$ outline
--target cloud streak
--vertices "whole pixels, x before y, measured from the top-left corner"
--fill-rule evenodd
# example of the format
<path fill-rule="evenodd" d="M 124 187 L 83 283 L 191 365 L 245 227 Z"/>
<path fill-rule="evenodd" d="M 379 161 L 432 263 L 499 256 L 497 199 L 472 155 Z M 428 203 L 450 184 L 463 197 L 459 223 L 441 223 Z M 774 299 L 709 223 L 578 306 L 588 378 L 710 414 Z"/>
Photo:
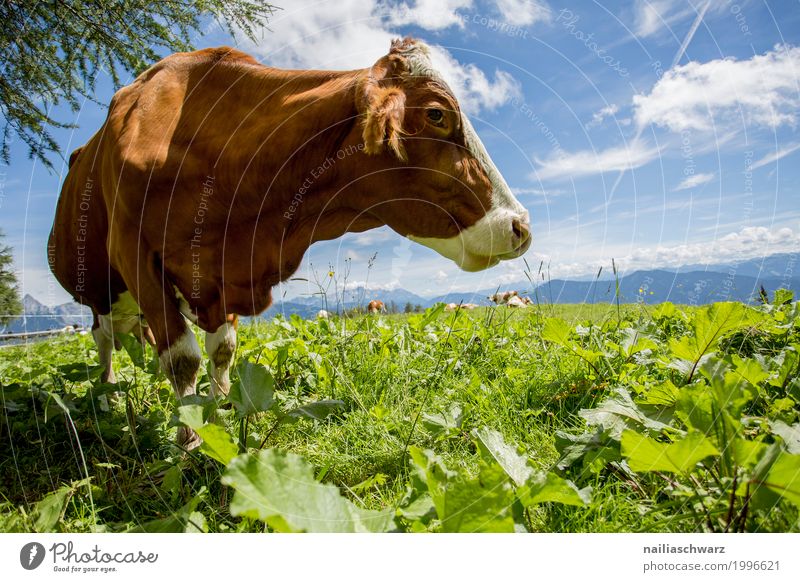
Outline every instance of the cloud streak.
<path fill-rule="evenodd" d="M 775 162 L 787 156 L 800 149 L 800 143 L 781 148 L 763 157 L 751 165 L 750 169 L 754 170 Z"/>
<path fill-rule="evenodd" d="M 673 190 L 676 191 L 691 189 L 710 182 L 714 180 L 717 175 L 713 173 L 699 173 L 687 177 Z"/>
<path fill-rule="evenodd" d="M 613 146 L 604 150 L 583 150 L 572 153 L 563 153 L 543 160 L 535 159 L 538 165 L 534 174 L 536 178 L 542 180 L 576 178 L 613 171 L 623 171 L 635 169 L 648 163 L 659 155 L 659 149 L 651 146 L 641 139 L 636 139 L 620 146 Z"/>

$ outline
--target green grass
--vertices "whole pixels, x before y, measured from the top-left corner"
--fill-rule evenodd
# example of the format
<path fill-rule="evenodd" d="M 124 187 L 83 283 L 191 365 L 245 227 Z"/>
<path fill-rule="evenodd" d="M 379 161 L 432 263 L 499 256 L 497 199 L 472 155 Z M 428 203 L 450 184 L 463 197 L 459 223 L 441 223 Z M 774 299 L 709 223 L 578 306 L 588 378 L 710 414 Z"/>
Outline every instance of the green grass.
<path fill-rule="evenodd" d="M 274 381 L 274 406 L 243 420 L 225 406 L 215 416 L 245 458 L 262 448 L 297 453 L 312 467 L 317 480 L 334 485 L 359 509 L 399 511 L 394 526 L 402 531 L 447 530 L 447 519 L 441 514 L 418 519 L 401 516 L 411 497 L 428 495 L 419 481 L 421 467 L 409 454 L 414 450 L 432 450 L 460 481 L 448 490 L 458 493 L 466 481 L 491 466 L 474 431 L 484 426 L 496 431 L 526 459 L 528 467 L 592 490 L 589 503 L 574 505 L 548 501 L 531 505 L 513 520 L 533 532 L 720 531 L 735 524 L 749 531 L 799 531 L 797 502 L 789 496 L 768 495 L 757 470 L 743 461 L 730 468 L 724 449 L 742 441 L 756 444 L 764 473 L 770 445 L 784 464 L 799 459 L 794 443 L 771 431 L 776 421 L 797 429 L 800 394 L 796 367 L 770 385 L 783 366 L 791 368 L 798 350 L 797 305 L 742 310 L 697 354 L 696 373 L 689 377 L 679 340 L 696 336 L 703 317 L 715 324 L 714 311 L 621 305 L 543 305 L 524 310 L 484 308 L 468 312 L 356 317 L 348 320 L 255 322 L 240 327 L 237 361 L 265 365 Z M 0 420 L 0 531 L 128 531 L 135 528 L 165 531 L 261 531 L 281 528 L 272 521 L 229 511 L 236 487 L 222 485 L 225 466 L 199 451 L 185 454 L 174 446 L 176 403 L 166 379 L 147 362 L 137 368 L 125 351 L 115 353 L 118 386 L 99 384 L 96 354 L 90 334 L 0 350 L 0 379 L 3 411 Z M 731 375 L 739 374 L 740 361 L 757 363 L 770 378 L 754 378 L 740 407 L 727 410 L 727 433 L 714 423 L 704 428 L 683 413 L 679 401 L 653 404 L 655 389 L 670 381 L 679 393 L 713 389 L 715 378 L 703 367 L 710 357 L 725 361 Z M 661 443 L 679 442 L 686 431 L 704 431 L 721 452 L 681 474 L 629 469 L 636 454 L 620 450 L 620 431 L 608 430 L 615 422 Z M 608 413 L 600 426 L 586 417 L 585 410 L 607 410 L 617 390 L 624 390 L 647 417 L 665 420 L 662 428 L 647 427 Z M 341 401 L 338 409 L 321 420 L 284 422 L 285 411 L 321 400 Z M 565 462 L 564 435 L 578 437 L 598 431 L 600 445 Z M 731 498 L 738 512 L 747 507 L 741 520 L 726 515 Z M 637 339 L 622 352 L 627 330 L 636 330 Z M 508 508 L 488 507 L 489 522 Z M 208 392 L 208 375 L 201 373 L 199 393 Z M 736 492 L 746 476 L 754 490 Z M 800 475 L 787 488 L 800 490 Z M 505 478 L 501 490 L 517 489 Z M 214 404 L 200 398 L 195 402 L 214 409 Z"/>

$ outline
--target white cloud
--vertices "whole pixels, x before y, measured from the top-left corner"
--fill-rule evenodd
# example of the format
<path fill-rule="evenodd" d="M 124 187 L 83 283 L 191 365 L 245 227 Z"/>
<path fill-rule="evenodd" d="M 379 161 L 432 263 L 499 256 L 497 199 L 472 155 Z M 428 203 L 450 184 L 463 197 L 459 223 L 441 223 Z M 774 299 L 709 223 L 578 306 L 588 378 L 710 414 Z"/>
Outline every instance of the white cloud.
<path fill-rule="evenodd" d="M 443 48 L 436 46 L 431 46 L 431 59 L 435 68 L 439 71 L 456 95 L 462 108 L 469 113 L 475 113 L 481 110 L 493 110 L 514 98 L 521 98 L 521 90 L 518 82 L 508 73 L 504 71 L 496 70 L 492 81 L 474 64 L 461 65 Z"/>
<path fill-rule="evenodd" d="M 298 0 L 282 11 L 277 13 L 270 23 L 270 30 L 265 30 L 256 44 L 248 44 L 246 48 L 252 51 L 268 65 L 291 68 L 351 69 L 368 67 L 388 52 L 391 40 L 405 35 L 402 30 L 391 28 L 397 25 L 395 13 L 387 10 L 387 5 L 376 0 L 336 0 L 325 2 L 313 0 Z M 497 69 L 490 77 L 475 65 L 459 63 L 444 47 L 431 46 L 433 63 L 450 85 L 464 110 L 473 114 L 485 109 L 492 110 L 520 94 L 519 85 L 509 73 Z M 462 21 L 458 16 L 457 6 L 472 4 L 453 0 L 429 13 L 424 11 L 435 3 L 417 2 L 404 15 L 406 22 L 424 28 L 453 26 Z M 441 19 L 433 18 L 438 13 Z"/>
<path fill-rule="evenodd" d="M 800 234 L 787 227 L 772 229 L 760 227 L 743 227 L 737 232 L 733 232 L 711 241 L 699 243 L 690 243 L 672 246 L 660 246 L 653 248 L 640 248 L 618 261 L 626 268 L 637 268 L 657 266 L 673 267 L 691 264 L 711 264 L 738 261 L 784 252 L 796 252 L 800 245 Z"/>
<path fill-rule="evenodd" d="M 364 280 L 354 280 L 346 282 L 346 288 L 344 286 L 344 282 L 340 282 L 339 292 L 344 287 L 345 291 L 350 292 L 360 288 L 366 289 L 368 291 L 388 291 L 400 288 L 401 286 L 399 281 L 395 280 L 385 283 L 379 283 L 374 281 Z"/>
<path fill-rule="evenodd" d="M 521 25 L 530 25 L 540 21 L 543 22 L 549 21 L 551 17 L 551 11 L 546 2 L 535 0 L 497 0 L 497 7 L 506 22 Z"/>
<path fill-rule="evenodd" d="M 699 173 L 697 174 L 691 175 L 684 179 L 674 190 L 677 191 L 691 189 L 703 184 L 709 183 L 715 179 L 716 175 L 715 173 Z"/>
<path fill-rule="evenodd" d="M 583 150 L 572 153 L 562 153 L 543 160 L 535 159 L 538 166 L 533 176 L 541 180 L 570 178 L 596 174 L 612 171 L 631 170 L 647 164 L 659 155 L 659 150 L 655 147 L 651 147 L 641 139 L 635 139 L 622 146 L 611 147 L 605 150 Z"/>
<path fill-rule="evenodd" d="M 765 156 L 751 165 L 750 169 L 754 170 L 777 161 L 778 160 L 800 149 L 800 144 L 792 144 L 792 145 L 782 148 Z"/>
<path fill-rule="evenodd" d="M 461 11 L 472 7 L 472 0 L 414 0 L 413 5 L 406 3 L 385 8 L 388 14 L 389 24 L 400 26 L 407 25 L 415 25 L 428 30 L 441 30 L 453 26 L 464 27 L 464 18 Z"/>
<path fill-rule="evenodd" d="M 588 122 L 584 126 L 587 130 L 600 125 L 604 120 L 608 117 L 614 116 L 619 110 L 619 106 L 612 104 L 602 108 L 600 111 L 593 114 L 592 120 Z"/>
<path fill-rule="evenodd" d="M 798 77 L 800 73 L 800 47 L 780 45 L 762 55 L 756 55 L 747 60 L 719 59 L 704 63 L 692 62 L 672 68 L 657 82 L 649 94 L 633 96 L 635 119 L 640 127 L 652 124 L 666 127 L 675 132 L 687 130 L 709 131 L 720 125 L 744 124 L 775 128 L 782 125 L 796 125 L 800 99 L 798 95 Z"/>
<path fill-rule="evenodd" d="M 434 280 L 438 283 L 443 283 L 448 279 L 448 275 L 445 271 L 441 270 L 440 269 L 434 277 Z"/>

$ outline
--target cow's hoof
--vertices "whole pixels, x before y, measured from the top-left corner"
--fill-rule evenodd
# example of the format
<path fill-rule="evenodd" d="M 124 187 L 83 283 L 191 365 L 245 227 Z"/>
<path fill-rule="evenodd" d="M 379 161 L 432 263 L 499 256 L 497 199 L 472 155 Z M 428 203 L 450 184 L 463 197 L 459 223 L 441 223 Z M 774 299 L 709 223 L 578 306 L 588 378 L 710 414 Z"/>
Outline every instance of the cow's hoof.
<path fill-rule="evenodd" d="M 177 445 L 187 451 L 190 451 L 200 446 L 202 439 L 195 431 L 187 427 L 179 427 L 177 435 Z"/>

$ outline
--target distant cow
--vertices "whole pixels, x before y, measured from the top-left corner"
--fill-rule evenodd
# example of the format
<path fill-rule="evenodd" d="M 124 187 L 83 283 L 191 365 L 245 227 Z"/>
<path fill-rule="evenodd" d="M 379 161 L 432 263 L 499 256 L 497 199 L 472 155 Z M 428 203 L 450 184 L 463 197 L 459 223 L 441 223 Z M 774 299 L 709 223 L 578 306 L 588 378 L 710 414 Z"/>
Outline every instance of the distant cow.
<path fill-rule="evenodd" d="M 378 313 L 385 312 L 385 306 L 383 302 L 379 300 L 373 300 L 369 302 L 367 307 L 368 313 L 373 314 Z"/>
<path fill-rule="evenodd" d="M 510 299 L 514 297 L 518 297 L 518 291 L 506 291 L 504 292 L 498 292 L 494 294 L 487 297 L 488 300 L 498 305 L 503 305 L 507 303 Z"/>
<path fill-rule="evenodd" d="M 329 312 L 323 309 L 324 310 L 319 310 L 316 315 L 317 320 L 318 319 L 329 319 L 330 315 Z"/>
<path fill-rule="evenodd" d="M 449 303 L 445 305 L 444 311 L 454 311 L 459 309 L 470 310 L 475 309 L 478 305 L 471 303 L 458 304 L 454 303 Z"/>
<path fill-rule="evenodd" d="M 527 308 L 529 303 L 525 301 L 525 299 L 518 296 L 511 296 L 506 303 L 507 307 L 512 308 Z"/>
<path fill-rule="evenodd" d="M 104 125 L 74 154 L 62 188 L 48 247 L 49 264 L 56 277 L 76 300 L 91 307 L 95 318 L 93 330 L 105 381 L 112 378 L 111 359 L 115 332 L 131 330 L 143 315 L 155 340 L 161 365 L 179 398 L 193 394 L 203 355 L 186 318 L 206 331 L 205 348 L 211 360 L 211 393 L 228 394 L 229 371 L 236 344 L 237 315 L 257 315 L 272 304 L 271 288 L 294 274 L 310 244 L 387 225 L 399 234 L 439 252 L 467 271 L 478 271 L 523 254 L 531 244 L 529 216 L 498 171 L 454 95 L 430 60 L 430 49 L 420 41 L 394 40 L 390 52 L 369 68 L 346 71 L 286 71 L 264 66 L 243 52 L 227 47 L 175 54 L 154 65 L 113 96 Z M 181 427 L 177 440 L 188 448 L 200 444 L 196 433 Z"/>

